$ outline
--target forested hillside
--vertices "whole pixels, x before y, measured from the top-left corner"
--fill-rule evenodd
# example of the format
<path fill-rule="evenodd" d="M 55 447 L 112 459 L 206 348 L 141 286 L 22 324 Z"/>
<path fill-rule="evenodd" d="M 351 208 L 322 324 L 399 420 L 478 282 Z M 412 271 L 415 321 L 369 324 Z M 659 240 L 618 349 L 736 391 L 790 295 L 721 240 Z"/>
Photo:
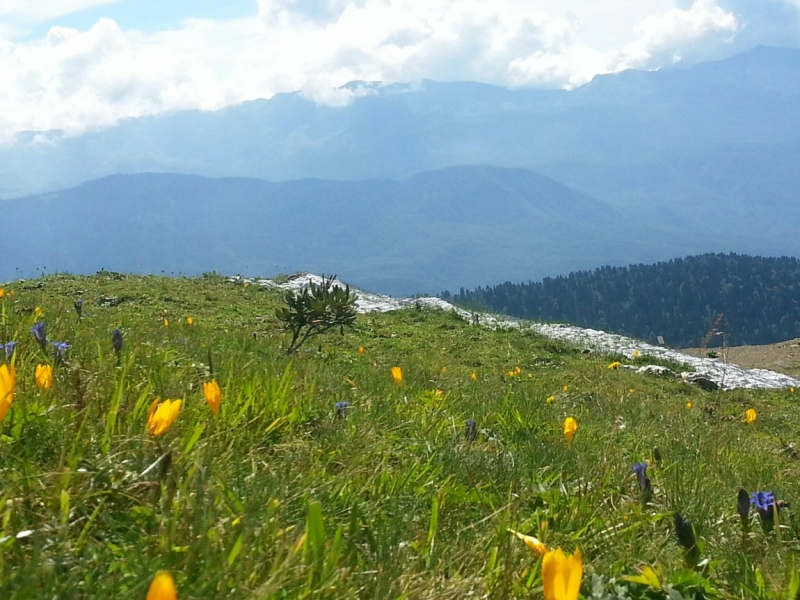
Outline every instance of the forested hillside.
<path fill-rule="evenodd" d="M 704 344 L 714 346 L 726 341 L 728 345 L 773 343 L 800 336 L 800 260 L 790 257 L 779 258 L 728 254 L 705 254 L 648 265 L 641 264 L 624 267 L 604 267 L 591 271 L 580 271 L 564 276 L 516 284 L 508 282 L 492 287 L 480 287 L 471 291 L 462 289 L 455 296 L 446 291 L 443 296 L 463 306 L 488 310 L 531 319 L 574 324 L 634 336 L 655 344 L 659 335 L 672 347 L 689 347 Z"/>

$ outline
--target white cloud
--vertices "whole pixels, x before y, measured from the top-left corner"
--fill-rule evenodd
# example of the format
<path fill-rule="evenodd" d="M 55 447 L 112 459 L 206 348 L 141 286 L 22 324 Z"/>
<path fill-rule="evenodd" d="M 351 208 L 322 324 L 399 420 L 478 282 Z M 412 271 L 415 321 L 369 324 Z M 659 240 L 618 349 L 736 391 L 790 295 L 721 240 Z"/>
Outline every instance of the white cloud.
<path fill-rule="evenodd" d="M 473 80 L 509 86 L 539 85 L 573 87 L 589 81 L 595 74 L 613 72 L 626 68 L 659 68 L 679 59 L 701 57 L 704 46 L 725 43 L 739 28 L 738 18 L 711 0 L 696 0 L 686 9 L 670 7 L 638 20 L 638 25 L 608 37 L 612 47 L 605 47 L 586 31 L 600 11 L 564 12 L 557 0 L 323 0 L 259 0 L 259 16 L 225 21 L 187 20 L 179 29 L 150 33 L 123 30 L 113 20 L 100 20 L 87 32 L 55 27 L 42 39 L 20 42 L 0 41 L 0 139 L 8 140 L 14 131 L 60 129 L 72 134 L 114 123 L 123 118 L 194 108 L 209 110 L 249 99 L 298 90 L 327 103 L 340 104 L 369 90 L 334 90 L 350 80 L 409 81 L 425 78 L 444 80 Z M 632 4 L 627 0 L 609 0 L 609 6 L 627 14 Z M 87 5 L 94 0 L 68 0 Z M 57 4 L 42 1 L 40 8 Z"/>

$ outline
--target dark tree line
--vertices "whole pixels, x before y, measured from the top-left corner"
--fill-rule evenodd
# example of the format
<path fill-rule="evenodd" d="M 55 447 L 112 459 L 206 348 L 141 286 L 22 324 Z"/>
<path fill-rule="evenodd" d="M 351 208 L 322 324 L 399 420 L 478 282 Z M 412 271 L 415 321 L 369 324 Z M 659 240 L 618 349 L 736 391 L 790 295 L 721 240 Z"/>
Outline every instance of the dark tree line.
<path fill-rule="evenodd" d="M 516 284 L 508 282 L 495 286 L 459 291 L 455 296 L 445 291 L 442 296 L 466 308 L 496 312 L 539 321 L 560 322 L 629 335 L 655 344 L 661 335 L 668 346 L 677 347 L 697 347 L 705 340 L 709 346 L 718 346 L 725 340 L 728 345 L 767 344 L 800 337 L 800 260 L 789 257 L 778 258 L 730 254 L 706 254 L 647 265 L 642 264 L 625 267 L 604 267 L 535 282 Z"/>

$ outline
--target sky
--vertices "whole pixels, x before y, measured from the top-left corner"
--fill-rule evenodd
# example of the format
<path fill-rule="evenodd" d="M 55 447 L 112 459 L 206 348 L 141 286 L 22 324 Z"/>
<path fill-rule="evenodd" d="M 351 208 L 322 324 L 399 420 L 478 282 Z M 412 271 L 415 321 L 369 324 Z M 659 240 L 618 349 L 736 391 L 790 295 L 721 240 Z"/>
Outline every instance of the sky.
<path fill-rule="evenodd" d="M 12 141 L 16 132 L 58 130 L 74 135 L 115 124 L 122 119 L 191 109 L 210 110 L 278 93 L 298 91 L 320 103 L 345 104 L 365 90 L 339 88 L 352 80 L 407 82 L 426 78 L 443 81 L 470 80 L 510 87 L 550 87 L 572 89 L 590 81 L 596 75 L 631 69 L 649 70 L 680 67 L 745 51 L 757 45 L 800 46 L 800 0 L 0 0 L 0 143 Z"/>

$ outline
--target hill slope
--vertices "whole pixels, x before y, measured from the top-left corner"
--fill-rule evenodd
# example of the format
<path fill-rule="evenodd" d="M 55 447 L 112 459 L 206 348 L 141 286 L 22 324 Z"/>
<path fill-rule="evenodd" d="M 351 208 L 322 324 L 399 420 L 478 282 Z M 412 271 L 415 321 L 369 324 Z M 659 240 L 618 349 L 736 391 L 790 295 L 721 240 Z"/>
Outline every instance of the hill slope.
<path fill-rule="evenodd" d="M 800 406 L 790 390 L 708 392 L 685 383 L 608 368 L 608 360 L 525 331 L 488 329 L 470 324 L 450 312 L 425 309 L 359 316 L 354 328 L 319 337 L 291 357 L 282 350 L 286 340 L 272 314 L 281 301 L 278 291 L 218 278 L 176 279 L 103 274 L 93 277 L 58 276 L 6 285 L 0 303 L 4 322 L 0 343 L 16 341 L 14 399 L 0 418 L 0 473 L 4 513 L 0 533 L 0 598 L 143 598 L 156 572 L 165 568 L 175 577 L 179 598 L 393 598 L 451 600 L 482 597 L 519 599 L 542 595 L 541 557 L 507 530 L 535 536 L 548 547 L 582 552 L 585 567 L 581 591 L 585 597 L 670 599 L 782 598 L 794 577 L 800 534 L 796 510 L 800 491 L 796 445 L 800 439 Z M 734 511 L 738 489 L 773 492 L 782 503 L 778 523 L 761 523 L 756 509 L 747 506 L 745 530 Z M 181 399 L 175 418 L 162 431 L 147 427 L 151 405 Z M 691 522 L 701 555 L 684 552 L 674 531 L 675 513 Z M 37 319 L 51 339 L 71 344 L 57 363 L 51 346 L 43 350 L 28 330 Z M 214 379 L 220 386 L 219 412 L 214 413 L 201 390 Z M 629 579 L 648 566 L 660 581 L 654 588 Z M 642 490 L 631 467 L 648 461 L 649 490 Z M 52 366 L 53 380 L 34 383 L 36 365 Z M 120 326 L 124 341 L 118 355 L 112 348 L 112 332 Z M 569 442 L 563 432 L 567 416 L 579 427 Z M 80 320 L 71 306 L 78 297 L 84 301 Z M 5 352 L 0 352 L 0 374 L 9 370 Z M 743 423 L 746 410 L 755 410 L 756 421 Z M 402 380 L 394 383 L 391 368 L 401 368 Z M 693 570 L 685 562 L 708 560 Z"/>
<path fill-rule="evenodd" d="M 198 274 L 210 270 L 266 275 L 297 270 L 332 272 L 366 289 L 403 295 L 506 278 L 553 274 L 603 263 L 622 264 L 635 260 L 653 260 L 700 249 L 697 241 L 665 236 L 609 206 L 530 171 L 489 167 L 456 167 L 417 175 L 404 182 L 388 181 L 343 182 L 314 180 L 275 183 L 250 179 L 216 179 L 164 174 L 119 175 L 83 184 L 71 190 L 2 203 L 4 251 L 0 279 L 31 274 L 43 266 L 50 271 L 93 272 L 102 268 L 120 271 Z"/>

